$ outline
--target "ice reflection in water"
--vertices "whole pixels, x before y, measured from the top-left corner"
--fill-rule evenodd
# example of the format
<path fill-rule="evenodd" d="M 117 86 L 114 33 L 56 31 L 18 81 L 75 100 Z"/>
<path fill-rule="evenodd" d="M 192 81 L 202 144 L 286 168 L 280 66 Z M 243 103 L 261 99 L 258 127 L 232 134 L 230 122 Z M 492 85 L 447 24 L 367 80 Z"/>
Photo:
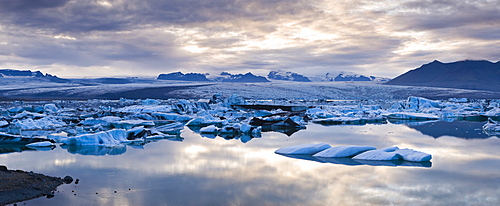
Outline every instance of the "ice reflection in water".
<path fill-rule="evenodd" d="M 26 203 L 33 205 L 302 205 L 390 205 L 500 205 L 500 154 L 498 138 L 469 140 L 445 136 L 435 139 L 405 125 L 384 124 L 386 125 L 334 126 L 308 125 L 308 129 L 299 131 L 290 137 L 276 132 L 263 133 L 262 138 L 255 138 L 244 144 L 235 139 L 205 138 L 187 129 L 182 133 L 183 142 L 163 140 L 145 145 L 143 150 L 127 147 L 126 152 L 119 155 L 89 156 L 79 152 L 69 153 L 59 147 L 52 151 L 46 152 L 27 151 L 0 155 L 0 162 L 12 168 L 34 171 L 54 176 L 70 175 L 80 179 L 80 184 L 61 186 L 53 199 L 40 198 Z M 294 145 L 321 142 L 336 145 L 370 145 L 379 148 L 396 145 L 402 148 L 407 147 L 433 155 L 432 167 L 375 167 L 366 165 L 350 166 L 297 159 L 274 154 L 277 148 Z"/>

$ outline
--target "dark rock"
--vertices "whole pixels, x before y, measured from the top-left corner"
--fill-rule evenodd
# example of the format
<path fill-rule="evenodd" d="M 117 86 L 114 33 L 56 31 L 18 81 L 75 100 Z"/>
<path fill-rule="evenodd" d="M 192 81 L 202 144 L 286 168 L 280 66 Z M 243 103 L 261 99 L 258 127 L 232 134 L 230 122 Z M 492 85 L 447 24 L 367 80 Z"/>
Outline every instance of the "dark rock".
<path fill-rule="evenodd" d="M 65 176 L 63 179 L 64 183 L 69 184 L 73 182 L 73 178 L 70 176 Z"/>
<path fill-rule="evenodd" d="M 4 165 L 0 165 L 0 171 L 6 171 L 9 169 Z"/>

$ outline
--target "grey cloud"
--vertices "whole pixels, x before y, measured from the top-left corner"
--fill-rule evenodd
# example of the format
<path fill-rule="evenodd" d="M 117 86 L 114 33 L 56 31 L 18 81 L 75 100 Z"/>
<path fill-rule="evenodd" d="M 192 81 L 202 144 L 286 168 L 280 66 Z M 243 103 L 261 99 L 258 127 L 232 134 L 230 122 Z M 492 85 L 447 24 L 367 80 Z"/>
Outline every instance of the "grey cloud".
<path fill-rule="evenodd" d="M 214 21 L 230 21 L 243 18 L 250 19 L 254 21 L 271 21 L 279 15 L 296 15 L 307 9 L 313 7 L 299 0 L 280 0 L 270 1 L 258 0 L 250 1 L 222 0 L 207 1 L 187 0 L 172 0 L 168 1 L 152 0 L 144 1 L 140 0 L 120 1 L 109 1 L 113 6 L 107 7 L 98 4 L 94 1 L 81 0 L 68 3 L 64 1 L 41 1 L 37 4 L 28 4 L 29 1 L 22 1 L 18 4 L 13 1 L 3 1 L 4 9 L 13 11 L 1 14 L 3 22 L 21 26 L 53 30 L 55 32 L 79 32 L 124 30 L 146 26 L 168 26 L 174 24 L 193 24 Z"/>
<path fill-rule="evenodd" d="M 0 11 L 5 12 L 14 12 L 32 10 L 38 9 L 53 8 L 59 7 L 64 5 L 70 0 L 0 0 Z"/>
<path fill-rule="evenodd" d="M 459 1 L 440 0 L 438 1 L 422 1 L 406 3 L 402 7 L 414 12 L 403 12 L 395 15 L 395 22 L 401 30 L 413 29 L 418 30 L 428 30 L 439 29 L 472 25 L 497 25 L 500 20 L 500 8 L 492 3 L 489 5 L 483 5 L 475 4 L 475 2 L 470 3 Z"/>

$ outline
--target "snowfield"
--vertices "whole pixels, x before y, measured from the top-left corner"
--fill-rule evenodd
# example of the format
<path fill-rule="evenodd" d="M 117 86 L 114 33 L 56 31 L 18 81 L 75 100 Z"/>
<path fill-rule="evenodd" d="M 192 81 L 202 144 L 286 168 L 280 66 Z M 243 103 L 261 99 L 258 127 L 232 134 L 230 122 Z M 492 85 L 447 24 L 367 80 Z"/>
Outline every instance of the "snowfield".
<path fill-rule="evenodd" d="M 295 100 L 403 100 L 410 96 L 418 96 L 433 99 L 465 98 L 474 99 L 500 99 L 500 92 L 442 88 L 386 85 L 379 82 L 297 82 L 277 80 L 263 83 L 239 83 L 217 82 L 196 82 L 165 80 L 147 80 L 123 84 L 107 84 L 92 82 L 86 83 L 85 79 L 70 83 L 39 82 L 18 78 L 2 78 L 0 82 L 1 87 L 0 92 L 0 100 L 52 100 L 56 99 L 73 100 L 102 99 L 118 99 L 122 98 L 137 99 L 167 99 L 171 98 L 186 99 L 208 99 L 214 94 L 219 93 L 224 96 L 236 94 L 246 99 L 261 100 L 274 100 L 278 99 Z"/>

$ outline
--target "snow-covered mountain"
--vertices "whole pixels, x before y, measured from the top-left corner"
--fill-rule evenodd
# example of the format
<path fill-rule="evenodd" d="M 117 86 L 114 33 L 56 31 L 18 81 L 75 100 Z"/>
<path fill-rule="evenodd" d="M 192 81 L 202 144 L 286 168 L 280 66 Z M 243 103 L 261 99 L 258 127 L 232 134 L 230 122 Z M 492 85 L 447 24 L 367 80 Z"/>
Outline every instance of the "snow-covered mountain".
<path fill-rule="evenodd" d="M 307 77 L 304 76 L 297 73 L 290 72 L 276 71 L 272 71 L 266 76 L 270 79 L 279 80 L 291 81 L 306 82 L 311 82 L 311 80 Z"/>
<path fill-rule="evenodd" d="M 41 72 L 40 71 L 22 70 L 2 69 L 0 69 L 0 78 L 25 78 L 25 79 L 29 78 L 33 78 L 33 80 L 38 81 L 47 81 L 59 83 L 65 83 L 71 81 L 69 80 L 60 78 L 54 75 L 49 74 L 45 74 L 45 75 Z"/>
<path fill-rule="evenodd" d="M 174 72 L 172 73 L 164 74 L 160 74 L 157 79 L 160 80 L 173 80 L 192 81 L 211 81 L 207 79 L 205 74 L 195 73 L 190 73 L 184 74 L 181 72 Z"/>
<path fill-rule="evenodd" d="M 245 74 L 231 74 L 227 72 L 222 72 L 219 76 L 214 79 L 214 81 L 223 82 L 247 82 L 245 83 L 252 82 L 269 82 L 269 80 L 262 76 L 257 76 L 249 72 Z"/>
<path fill-rule="evenodd" d="M 349 72 L 341 72 L 337 74 L 327 73 L 324 75 L 318 75 L 310 79 L 313 79 L 313 81 L 370 81 L 381 82 L 385 82 L 391 80 L 388 78 L 372 76 L 367 76 L 359 74 L 357 74 Z"/>

